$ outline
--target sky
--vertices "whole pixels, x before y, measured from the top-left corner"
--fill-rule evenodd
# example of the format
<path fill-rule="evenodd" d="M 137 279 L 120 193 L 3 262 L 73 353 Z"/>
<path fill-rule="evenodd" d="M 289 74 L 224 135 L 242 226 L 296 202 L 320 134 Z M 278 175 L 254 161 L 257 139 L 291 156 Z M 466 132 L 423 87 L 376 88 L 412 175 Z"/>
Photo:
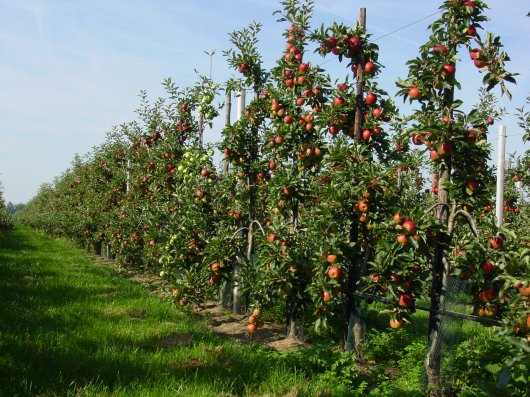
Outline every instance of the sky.
<path fill-rule="evenodd" d="M 169 76 L 180 87 L 192 86 L 197 80 L 197 72 L 208 76 L 212 60 L 212 78 L 220 84 L 235 74 L 228 66 L 222 52 L 230 48 L 228 33 L 256 21 L 263 24 L 259 46 L 266 66 L 271 67 L 284 49 L 284 38 L 280 35 L 287 25 L 277 22 L 273 12 L 280 7 L 279 1 L 271 0 L 13 0 L 0 0 L 0 181 L 3 185 L 5 199 L 15 203 L 26 202 L 34 196 L 42 183 L 50 182 L 68 168 L 76 153 L 85 154 L 105 141 L 106 134 L 113 126 L 135 120 L 140 90 L 146 90 L 151 99 L 164 95 L 162 81 Z M 395 80 L 407 77 L 406 61 L 416 56 L 419 48 L 428 38 L 427 24 L 435 20 L 440 1 L 410 0 L 315 0 L 313 28 L 333 21 L 355 24 L 361 7 L 367 7 L 367 29 L 380 47 L 380 61 L 385 67 L 378 84 L 393 96 L 397 90 Z M 528 42 L 530 30 L 529 4 L 524 0 L 490 0 L 489 21 L 484 27 L 500 36 L 512 61 L 506 65 L 510 71 L 519 73 L 516 86 L 510 86 L 514 99 L 499 98 L 499 103 L 510 113 L 502 121 L 507 127 L 507 152 L 522 154 L 530 145 L 524 147 L 515 114 L 530 94 L 530 52 Z M 462 62 L 457 64 L 457 76 L 466 88 L 457 95 L 471 105 L 475 103 L 482 76 L 470 62 L 467 54 L 461 54 Z M 346 69 L 335 60 L 324 65 L 333 76 L 346 76 Z M 213 129 L 206 132 L 206 141 L 218 141 L 222 114 Z M 496 145 L 498 121 L 490 131 L 490 142 Z M 323 59 L 315 55 L 308 60 L 320 64 Z M 402 111 L 407 110 L 400 98 L 396 100 Z M 204 52 L 216 52 L 211 58 Z"/>

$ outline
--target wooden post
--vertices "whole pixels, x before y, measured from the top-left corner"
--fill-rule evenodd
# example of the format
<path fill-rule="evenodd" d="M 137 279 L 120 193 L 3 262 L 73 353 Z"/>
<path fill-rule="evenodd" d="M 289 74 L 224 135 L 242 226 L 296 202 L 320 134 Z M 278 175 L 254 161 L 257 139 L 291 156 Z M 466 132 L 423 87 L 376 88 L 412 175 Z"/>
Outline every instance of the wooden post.
<path fill-rule="evenodd" d="M 346 311 L 347 331 L 345 337 L 344 350 L 350 352 L 355 352 L 359 358 L 362 354 L 364 342 L 365 328 L 365 322 L 362 315 L 362 301 L 350 293 L 346 303 Z M 357 55 L 356 88 L 356 103 L 354 127 L 354 139 L 356 144 L 361 144 L 362 140 L 363 107 L 364 101 L 364 56 L 362 50 Z M 353 293 L 359 288 L 363 273 L 360 253 L 357 253 L 351 262 L 347 283 L 348 291 Z M 358 221 L 352 216 L 352 227 L 350 231 L 350 241 L 358 241 L 359 237 Z M 365 32 L 366 28 L 366 8 L 361 8 L 359 15 L 359 25 Z"/>
<path fill-rule="evenodd" d="M 357 58 L 356 85 L 356 102 L 354 131 L 355 143 L 361 143 L 362 139 L 363 108 L 364 98 L 364 56 L 362 51 L 360 51 Z M 366 31 L 366 8 L 360 8 L 359 23 L 363 31 Z"/>

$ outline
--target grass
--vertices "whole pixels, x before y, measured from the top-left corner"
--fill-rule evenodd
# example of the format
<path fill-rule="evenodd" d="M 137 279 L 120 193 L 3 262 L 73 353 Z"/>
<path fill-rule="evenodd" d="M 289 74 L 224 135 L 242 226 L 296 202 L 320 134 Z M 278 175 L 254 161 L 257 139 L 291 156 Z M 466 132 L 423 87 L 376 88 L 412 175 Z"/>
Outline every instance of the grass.
<path fill-rule="evenodd" d="M 149 293 L 142 287 L 122 278 L 110 269 L 86 257 L 85 253 L 67 240 L 50 238 L 18 224 L 13 232 L 0 234 L 0 396 L 176 396 L 265 395 L 282 395 L 297 387 L 300 395 L 315 395 L 317 387 L 308 383 L 303 373 L 278 362 L 263 349 L 251 344 L 241 345 L 229 340 L 224 340 L 210 332 L 200 320 Z"/>

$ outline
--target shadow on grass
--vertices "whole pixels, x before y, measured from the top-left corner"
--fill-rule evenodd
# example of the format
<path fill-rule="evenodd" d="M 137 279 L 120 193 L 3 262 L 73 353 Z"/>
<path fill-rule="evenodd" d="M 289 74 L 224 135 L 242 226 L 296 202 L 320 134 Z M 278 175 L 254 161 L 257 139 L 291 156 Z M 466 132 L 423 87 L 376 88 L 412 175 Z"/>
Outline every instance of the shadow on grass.
<path fill-rule="evenodd" d="M 195 384 L 211 384 L 210 389 L 242 395 L 250 383 L 256 387 L 274 372 L 274 363 L 266 355 L 254 353 L 251 347 L 236 347 L 202 327 L 190 322 L 185 330 L 186 338 L 169 341 L 168 335 L 159 340 L 146 333 L 144 337 L 140 335 L 123 336 L 124 330 L 142 332 L 168 320 L 168 310 L 164 308 L 150 314 L 149 325 L 142 329 L 144 318 L 136 315 L 147 298 L 148 293 L 138 297 L 126 290 L 130 285 L 120 281 L 116 289 L 127 296 L 124 305 L 138 309 L 124 312 L 123 316 L 107 316 L 92 305 L 97 298 L 104 302 L 108 297 L 100 297 L 104 284 L 82 280 L 75 284 L 69 284 L 71 275 L 64 277 L 61 270 L 62 263 L 57 263 L 56 253 L 61 251 L 54 241 L 27 229 L 18 227 L 14 232 L 0 235 L 0 396 L 58 395 L 63 396 L 88 386 L 101 390 L 123 389 L 141 384 L 141 388 L 170 386 L 188 380 Z M 96 322 L 115 323 L 120 332 L 113 334 L 112 327 L 105 329 L 105 334 L 92 334 L 87 329 L 97 330 Z M 103 276 L 105 271 L 86 269 L 86 278 Z M 106 272 L 106 284 L 112 284 L 113 276 Z M 67 273 L 73 262 L 64 264 Z M 173 321 L 179 321 L 178 314 L 174 313 Z M 209 351 L 214 346 L 222 347 Z"/>

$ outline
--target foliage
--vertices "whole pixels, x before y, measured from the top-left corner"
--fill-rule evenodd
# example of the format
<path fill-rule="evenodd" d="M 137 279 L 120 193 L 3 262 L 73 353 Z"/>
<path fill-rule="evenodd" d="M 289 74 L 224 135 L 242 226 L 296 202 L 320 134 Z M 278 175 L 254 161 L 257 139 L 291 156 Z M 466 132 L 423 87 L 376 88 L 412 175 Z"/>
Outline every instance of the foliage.
<path fill-rule="evenodd" d="M 488 127 L 503 115 L 490 91 L 497 84 L 509 96 L 504 82 L 514 82 L 514 74 L 504 69 L 509 57 L 503 51 L 500 39 L 482 31 L 484 1 L 445 0 L 441 5 L 441 17 L 430 25 L 431 35 L 415 59 L 408 62 L 408 77 L 397 82 L 400 96 L 417 106 L 409 116 L 399 116 L 395 102 L 376 81 L 383 71 L 377 46 L 363 27 L 340 24 L 310 28 L 314 1 L 285 0 L 277 14 L 285 28 L 286 45 L 269 71 L 258 48 L 261 25 L 255 22 L 229 35 L 233 47 L 225 52 L 229 65 L 240 74 L 222 85 L 200 75 L 194 87 L 179 88 L 169 78 L 163 82 L 168 96 L 151 102 L 143 91 L 137 120 L 117 126 L 108 134 L 107 141 L 84 157 L 76 156 L 69 170 L 50 184 L 43 185 L 37 195 L 16 218 L 53 235 L 67 236 L 88 247 L 109 246 L 120 265 L 159 273 L 172 284 L 172 299 L 181 306 L 218 298 L 230 302 L 230 285 L 243 294 L 243 312 L 249 314 L 249 332 L 256 332 L 269 311 L 288 320 L 291 337 L 300 337 L 304 328 L 315 326 L 316 332 L 350 340 L 352 327 L 345 326 L 358 315 L 359 293 L 371 294 L 389 304 L 381 313 L 393 329 L 414 321 L 418 301 L 441 299 L 431 287 L 441 273 L 432 270 L 441 263 L 447 276 L 468 280 L 472 290 L 468 298 L 469 314 L 506 322 L 505 335 L 515 353 L 508 363 L 514 383 L 504 386 L 519 389 L 519 369 L 527 358 L 529 269 L 528 207 L 520 201 L 517 182 L 528 188 L 528 154 L 511 170 L 504 227 L 498 228 L 492 211 L 493 169 L 488 164 L 492 146 L 487 141 Z M 222 86 L 228 96 L 245 87 L 254 95 L 236 122 L 225 124 L 218 147 L 223 153 L 222 170 L 213 164 L 214 148 L 203 144 L 203 133 L 219 114 L 217 98 Z M 456 95 L 461 87 L 457 72 L 459 48 L 465 48 L 484 79 L 478 103 L 467 113 Z M 343 357 L 328 363 L 327 375 L 344 378 L 343 386 L 372 387 L 371 380 L 365 374 L 353 357 Z M 308 62 L 306 53 L 312 50 L 324 57 L 334 55 L 346 66 L 347 76 L 334 82 L 321 66 Z M 418 343 L 392 357 L 397 366 L 405 368 L 407 355 L 417 364 L 423 352 Z M 521 126 L 528 140 L 528 111 L 520 109 Z M 380 337 L 380 346 L 403 335 L 400 330 Z M 381 358 L 382 348 L 372 342 L 372 354 Z M 316 359 L 310 366 L 325 365 Z M 411 377 L 420 377 L 416 366 Z M 430 179 L 431 189 L 423 188 Z"/>

